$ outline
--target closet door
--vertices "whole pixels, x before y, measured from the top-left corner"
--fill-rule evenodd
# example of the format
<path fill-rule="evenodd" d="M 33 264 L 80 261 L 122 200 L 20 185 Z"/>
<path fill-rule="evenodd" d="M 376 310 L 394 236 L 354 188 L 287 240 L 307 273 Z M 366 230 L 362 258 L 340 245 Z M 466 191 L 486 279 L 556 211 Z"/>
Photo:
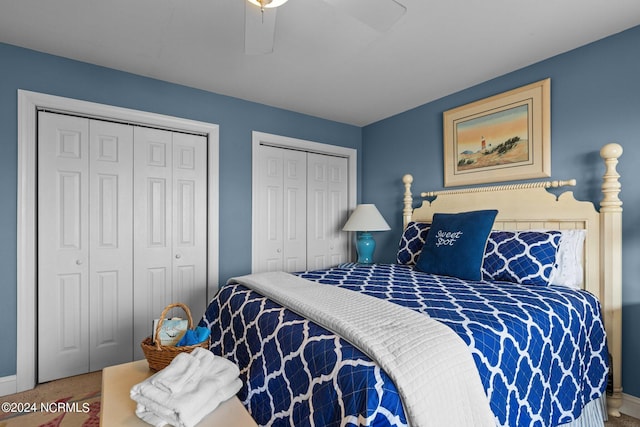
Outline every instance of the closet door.
<path fill-rule="evenodd" d="M 307 202 L 308 206 L 307 233 L 307 269 L 322 269 L 348 261 L 348 233 L 341 230 L 348 217 L 348 168 L 347 159 L 340 157 L 318 154 L 308 153 L 308 187 Z"/>
<path fill-rule="evenodd" d="M 283 213 L 282 270 L 289 272 L 306 270 L 305 248 L 306 236 L 305 228 L 306 220 L 306 184 L 307 180 L 306 153 L 290 150 L 283 150 Z"/>
<path fill-rule="evenodd" d="M 142 357 L 139 343 L 150 334 L 151 323 L 170 302 L 182 302 L 190 307 L 194 321 L 198 321 L 204 312 L 207 301 L 207 143 L 206 137 L 50 113 L 40 112 L 38 118 L 38 379 L 42 382 L 96 370 Z"/>
<path fill-rule="evenodd" d="M 159 317 L 162 311 L 168 304 L 181 301 L 190 307 L 195 322 L 199 321 L 204 311 L 206 303 L 206 237 L 207 233 L 206 216 L 206 138 L 161 130 L 137 127 L 134 136 L 134 270 L 134 342 L 140 342 L 151 333 L 152 320 Z M 184 313 L 177 309 L 172 315 L 184 317 Z M 141 359 L 142 353 L 137 345 L 135 356 Z"/>
<path fill-rule="evenodd" d="M 38 224 L 38 369 L 40 382 L 101 369 L 105 366 L 130 361 L 132 356 L 132 298 L 131 175 L 132 131 L 129 126 L 49 113 L 39 113 Z"/>
<path fill-rule="evenodd" d="M 172 136 L 170 132 L 154 129 L 136 127 L 134 134 L 134 255 L 135 262 L 134 277 L 135 284 L 134 293 L 134 340 L 140 342 L 146 337 L 150 335 L 153 319 L 158 318 L 163 309 L 172 302 L 171 290 L 172 284 L 172 237 L 171 222 L 172 208 L 171 204 L 172 160 Z M 143 357 L 141 349 L 136 349 L 137 358 Z"/>
<path fill-rule="evenodd" d="M 254 226 L 254 272 L 275 271 L 300 271 L 306 269 L 306 190 L 307 178 L 306 153 L 298 151 L 266 146 L 261 146 L 259 150 L 256 185 L 256 197 L 258 214 Z"/>
<path fill-rule="evenodd" d="M 198 322 L 206 310 L 207 300 L 207 217 L 207 146 L 205 137 L 178 133 L 173 133 L 173 162 L 174 166 L 172 186 L 173 190 L 172 232 L 173 250 L 173 277 L 172 300 L 186 303 L 191 310 L 194 322 Z"/>
<path fill-rule="evenodd" d="M 38 382 L 89 372 L 89 244 L 88 204 L 83 201 L 88 200 L 89 136 L 89 123 L 87 119 L 41 112 L 38 116 L 38 324 Z"/>
<path fill-rule="evenodd" d="M 132 309 L 133 283 L 132 188 L 133 128 L 128 125 L 90 120 L 90 142 L 89 220 L 90 224 L 89 241 L 90 262 L 89 279 L 90 371 L 100 370 L 107 366 L 131 361 L 133 356 L 133 316 Z"/>

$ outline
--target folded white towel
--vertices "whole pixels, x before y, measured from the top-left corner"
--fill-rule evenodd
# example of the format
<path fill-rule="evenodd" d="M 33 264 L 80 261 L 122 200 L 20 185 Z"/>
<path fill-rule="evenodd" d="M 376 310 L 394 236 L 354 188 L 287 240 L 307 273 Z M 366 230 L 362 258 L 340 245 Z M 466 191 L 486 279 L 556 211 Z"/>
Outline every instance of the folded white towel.
<path fill-rule="evenodd" d="M 169 366 L 153 375 L 150 381 L 153 385 L 164 391 L 171 393 L 176 393 L 181 391 L 184 386 L 197 372 L 200 366 L 200 360 L 187 353 L 179 353 L 172 361 Z"/>
<path fill-rule="evenodd" d="M 239 378 L 235 378 L 232 382 L 220 387 L 217 392 L 210 397 L 211 401 L 204 405 L 196 406 L 189 408 L 185 401 L 184 410 L 176 413 L 178 420 L 182 421 L 181 427 L 187 427 L 196 425 L 199 422 L 222 403 L 228 400 L 237 394 L 240 390 L 242 386 L 242 382 Z"/>
<path fill-rule="evenodd" d="M 202 348 L 197 348 L 190 354 L 199 361 L 199 372 L 217 379 L 222 383 L 228 383 L 239 376 L 240 373 L 239 368 L 236 364 L 223 357 L 215 355 L 210 351 Z"/>
<path fill-rule="evenodd" d="M 190 354 L 183 353 L 177 357 L 163 370 L 144 381 L 133 386 L 130 392 L 130 397 L 138 403 L 136 413 L 145 422 L 158 426 L 164 422 L 175 426 L 186 427 L 195 425 L 222 402 L 229 399 L 239 391 L 242 386 L 237 365 L 226 359 L 215 355 L 208 350 L 201 348 L 197 348 Z M 174 386 L 170 381 L 175 378 L 178 385 Z M 195 365 L 195 369 L 190 366 Z"/>
<path fill-rule="evenodd" d="M 157 415 L 153 412 L 149 410 L 141 404 L 137 403 L 136 411 L 135 412 L 138 417 L 145 422 L 152 425 L 156 427 L 163 427 L 167 425 L 167 422 L 162 418 Z"/>
<path fill-rule="evenodd" d="M 197 393 L 208 397 L 198 402 L 194 395 L 185 395 L 171 402 L 170 405 L 165 407 L 157 402 L 148 399 L 144 396 L 138 396 L 137 401 L 136 415 L 145 422 L 157 426 L 161 426 L 168 424 L 177 427 L 193 427 L 223 402 L 233 397 L 239 391 L 242 386 L 242 382 L 238 377 L 230 383 L 212 390 L 213 387 L 204 387 Z"/>
<path fill-rule="evenodd" d="M 144 396 L 156 402 L 164 404 L 174 399 L 178 395 L 194 393 L 206 381 L 211 381 L 220 386 L 230 383 L 239 376 L 239 368 L 232 362 L 222 357 L 216 356 L 208 350 L 202 349 L 196 349 L 190 354 L 183 354 L 180 361 L 177 357 L 165 368 L 146 380 L 134 386 L 131 391 Z M 180 386 L 175 388 L 170 385 L 159 387 L 156 384 L 158 377 L 170 379 L 178 376 L 179 372 L 187 372 L 189 375 L 179 379 Z M 198 367 L 194 370 L 183 370 L 181 361 L 186 360 Z M 178 365 L 178 372 L 174 367 Z"/>

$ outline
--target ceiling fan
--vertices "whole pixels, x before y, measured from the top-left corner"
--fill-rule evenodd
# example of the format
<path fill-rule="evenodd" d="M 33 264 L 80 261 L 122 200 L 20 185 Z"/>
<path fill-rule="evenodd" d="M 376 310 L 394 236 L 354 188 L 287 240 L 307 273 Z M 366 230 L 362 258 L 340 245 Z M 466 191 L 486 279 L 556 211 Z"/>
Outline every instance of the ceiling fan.
<path fill-rule="evenodd" d="M 245 4 L 245 53 L 253 55 L 273 53 L 276 19 L 276 8 L 284 4 L 288 0 L 248 0 Z M 394 0 L 321 0 L 334 7 L 335 7 L 379 32 L 384 32 L 390 29 L 406 12 L 406 7 Z"/>

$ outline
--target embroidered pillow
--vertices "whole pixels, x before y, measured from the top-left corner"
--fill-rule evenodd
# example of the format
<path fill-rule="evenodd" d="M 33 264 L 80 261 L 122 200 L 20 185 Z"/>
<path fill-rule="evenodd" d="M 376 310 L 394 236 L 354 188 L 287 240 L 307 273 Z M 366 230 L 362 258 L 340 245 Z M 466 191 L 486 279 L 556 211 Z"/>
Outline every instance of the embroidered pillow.
<path fill-rule="evenodd" d="M 425 242 L 431 224 L 412 221 L 408 224 L 401 237 L 397 255 L 397 263 L 405 265 L 415 265 Z"/>
<path fill-rule="evenodd" d="M 484 279 L 506 281 L 530 285 L 538 285 L 547 286 L 550 282 L 551 275 L 555 267 L 557 251 L 562 233 L 558 231 L 493 231 L 490 235 L 487 244 L 482 270 Z"/>
<path fill-rule="evenodd" d="M 498 210 L 482 210 L 452 214 L 434 214 L 431 227 L 421 253 L 416 264 L 416 269 L 427 273 L 457 277 L 468 280 L 480 280 L 482 276 L 481 270 L 485 248 L 488 236 L 491 231 Z"/>

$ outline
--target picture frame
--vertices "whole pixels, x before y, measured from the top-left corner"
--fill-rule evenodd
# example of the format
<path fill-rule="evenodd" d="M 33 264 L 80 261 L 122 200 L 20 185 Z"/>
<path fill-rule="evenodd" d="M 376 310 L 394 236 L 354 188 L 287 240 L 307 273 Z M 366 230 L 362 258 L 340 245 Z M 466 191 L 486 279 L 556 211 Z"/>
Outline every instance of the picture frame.
<path fill-rule="evenodd" d="M 550 78 L 542 80 L 443 112 L 444 168 L 444 187 L 547 177 L 551 176 L 550 127 Z"/>

